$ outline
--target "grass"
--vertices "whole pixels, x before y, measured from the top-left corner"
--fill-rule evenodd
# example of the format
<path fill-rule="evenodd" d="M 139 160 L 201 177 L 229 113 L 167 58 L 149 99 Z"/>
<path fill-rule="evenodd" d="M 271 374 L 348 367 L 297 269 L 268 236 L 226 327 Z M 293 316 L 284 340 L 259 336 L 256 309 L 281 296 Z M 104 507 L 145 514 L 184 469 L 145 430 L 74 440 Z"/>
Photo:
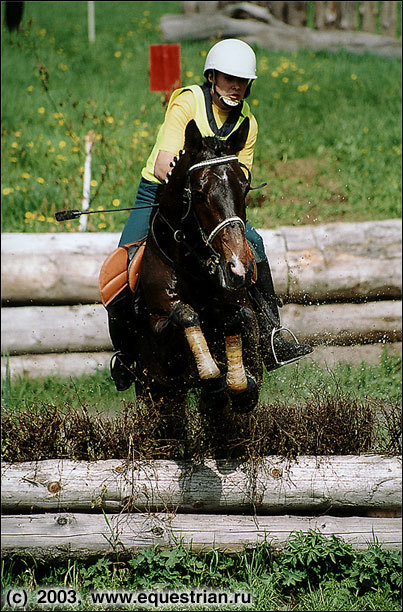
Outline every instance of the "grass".
<path fill-rule="evenodd" d="M 92 159 L 91 205 L 92 209 L 130 206 L 134 200 L 141 170 L 153 145 L 157 130 L 163 119 L 162 94 L 148 91 L 148 46 L 162 41 L 159 25 L 161 15 L 181 11 L 180 2 L 104 2 L 96 4 L 96 42 L 89 44 L 87 30 L 87 4 L 82 2 L 25 2 L 22 31 L 10 33 L 3 28 L 2 159 L 3 231 L 24 232 L 77 231 L 78 222 L 55 223 L 54 213 L 62 208 L 81 208 L 86 133 L 93 131 L 96 136 Z M 401 61 L 367 54 L 355 55 L 342 51 L 336 53 L 301 51 L 293 53 L 273 52 L 256 47 L 259 77 L 253 87 L 249 101 L 259 123 L 259 135 L 255 153 L 254 184 L 268 180 L 268 187 L 250 196 L 249 219 L 257 228 L 342 221 L 358 221 L 401 217 Z M 213 41 L 185 42 L 181 43 L 182 85 L 200 82 L 205 56 Z M 93 215 L 88 218 L 89 231 L 121 231 L 127 218 L 126 214 Z"/>
<path fill-rule="evenodd" d="M 59 585 L 65 589 L 74 588 L 84 602 L 80 610 L 109 609 L 91 604 L 89 590 L 123 592 L 136 594 L 140 591 L 154 593 L 154 603 L 157 591 L 169 590 L 180 593 L 240 593 L 253 597 L 253 605 L 235 606 L 163 606 L 166 610 L 189 609 L 206 610 L 211 609 L 238 610 L 362 610 L 401 610 L 400 592 L 401 584 L 401 553 L 385 549 L 376 542 L 370 543 L 364 551 L 358 552 L 340 538 L 334 537 L 328 538 L 312 531 L 304 535 L 298 531 L 290 537 L 284 550 L 277 554 L 266 541 L 253 549 L 234 554 L 224 553 L 217 550 L 196 552 L 179 544 L 171 550 L 160 550 L 156 547 L 145 550 L 127 560 L 100 558 L 96 563 L 71 561 L 60 564 L 44 565 L 29 559 L 3 560 L 2 585 L 3 595 L 11 588 L 29 590 L 32 604 L 24 609 L 36 611 L 34 591 Z M 124 605 L 117 609 L 135 609 Z M 76 605 L 66 609 L 78 609 Z"/>
<path fill-rule="evenodd" d="M 386 347 L 377 365 L 363 361 L 358 366 L 344 361 L 331 368 L 323 367 L 314 362 L 300 362 L 265 374 L 260 397 L 262 402 L 281 402 L 286 397 L 291 405 L 307 400 L 319 391 L 336 395 L 339 389 L 349 389 L 357 400 L 364 400 L 371 397 L 389 402 L 398 402 L 401 397 L 401 357 L 389 355 Z M 47 402 L 56 405 L 66 404 L 79 409 L 83 404 L 90 411 L 115 413 L 124 409 L 125 404 L 136 402 L 135 386 L 124 392 L 117 393 L 108 370 L 88 376 L 84 375 L 65 379 L 52 376 L 38 379 L 25 377 L 19 377 L 12 382 L 6 376 L 2 386 L 2 397 L 7 407 L 18 410 Z"/>

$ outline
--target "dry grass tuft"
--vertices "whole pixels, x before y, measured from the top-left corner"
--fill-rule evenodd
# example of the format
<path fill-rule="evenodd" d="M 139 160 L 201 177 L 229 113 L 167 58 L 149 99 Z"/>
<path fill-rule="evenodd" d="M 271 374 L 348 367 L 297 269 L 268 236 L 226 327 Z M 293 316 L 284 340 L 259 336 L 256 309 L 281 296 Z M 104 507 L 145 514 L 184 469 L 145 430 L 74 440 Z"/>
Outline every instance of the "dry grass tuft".
<path fill-rule="evenodd" d="M 227 407 L 209 419 L 200 415 L 196 408 L 190 406 L 181 415 L 175 408 L 154 404 L 150 406 L 129 404 L 125 406 L 123 414 L 115 416 L 88 413 L 85 407 L 78 409 L 49 405 L 18 411 L 4 410 L 2 418 L 3 442 L 2 458 L 6 461 L 15 462 L 62 458 L 87 461 L 111 459 L 174 459 L 211 457 L 246 460 L 271 455 L 277 455 L 292 458 L 298 455 L 333 455 L 360 454 L 374 452 L 392 455 L 401 454 L 401 428 L 400 411 L 398 405 L 387 405 L 380 400 L 361 401 L 339 395 L 335 397 L 318 394 L 302 406 L 290 406 L 284 403 L 260 404 L 251 415 L 236 415 Z"/>

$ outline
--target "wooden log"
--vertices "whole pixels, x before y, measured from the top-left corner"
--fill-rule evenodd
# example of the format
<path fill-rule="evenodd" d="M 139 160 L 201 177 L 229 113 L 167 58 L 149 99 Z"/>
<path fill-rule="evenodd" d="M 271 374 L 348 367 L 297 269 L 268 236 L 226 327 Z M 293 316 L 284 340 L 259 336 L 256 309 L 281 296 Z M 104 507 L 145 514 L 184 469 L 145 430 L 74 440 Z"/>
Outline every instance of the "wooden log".
<path fill-rule="evenodd" d="M 401 314 L 401 302 L 381 301 L 362 304 L 328 304 L 317 306 L 302 306 L 294 304 L 288 304 L 280 311 L 283 324 L 294 332 L 300 342 L 308 342 L 314 345 L 348 345 L 364 343 L 387 342 L 400 341 L 402 337 Z"/>
<path fill-rule="evenodd" d="M 359 11 L 362 19 L 361 26 L 363 32 L 376 32 L 376 28 L 378 13 L 378 3 L 373 1 L 364 1 L 360 3 L 360 7 Z"/>
<path fill-rule="evenodd" d="M 307 513 L 312 514 L 334 513 L 340 511 L 356 514 L 377 510 L 399 512 L 401 507 L 401 458 L 372 455 L 356 456 L 300 456 L 295 460 L 286 460 L 278 456 L 267 457 L 255 462 L 232 462 L 225 460 L 206 460 L 202 465 L 189 461 L 171 461 L 165 460 L 126 462 L 119 459 L 93 462 L 62 460 L 51 460 L 10 464 L 3 462 L 1 498 L 3 513 L 55 511 L 90 512 L 118 512 L 123 510 L 152 512 L 156 511 L 233 513 L 254 512 L 261 514 Z"/>
<path fill-rule="evenodd" d="M 64 304 L 72 304 L 100 302 L 98 279 L 101 267 L 108 255 L 117 247 L 120 236 L 118 233 L 79 233 L 27 234 L 5 233 L 2 237 L 1 253 L 2 261 L 2 300 L 9 303 Z"/>
<path fill-rule="evenodd" d="M 1 348 L 3 355 L 12 355 L 102 351 L 111 351 L 112 346 L 109 336 L 106 309 L 100 304 L 78 306 L 55 306 L 17 307 L 3 308 L 1 314 Z M 346 345 L 367 343 L 400 341 L 402 336 L 401 301 L 380 301 L 361 304 L 326 304 L 318 306 L 303 306 L 289 303 L 280 310 L 282 324 L 291 329 L 300 341 L 305 340 L 317 345 L 322 344 Z"/>
<path fill-rule="evenodd" d="M 109 336 L 106 309 L 100 304 L 93 305 L 44 307 L 40 306 L 3 308 L 1 314 L 1 325 L 2 333 L 1 346 L 3 354 L 36 354 L 58 352 L 103 351 L 113 349 Z"/>
<path fill-rule="evenodd" d="M 283 226 L 274 231 L 270 230 L 259 230 L 265 245 L 266 252 L 273 270 L 273 277 L 277 292 L 285 301 L 298 303 L 321 302 L 340 300 L 346 301 L 360 299 L 400 298 L 402 285 L 402 255 L 401 220 L 388 220 L 377 223 L 368 222 L 360 223 L 334 223 L 317 226 L 292 227 Z"/>
<path fill-rule="evenodd" d="M 381 33 L 384 35 L 394 37 L 396 36 L 397 10 L 397 1 L 383 1 L 381 7 L 381 20 L 380 18 Z"/>
<path fill-rule="evenodd" d="M 3 381 L 9 376 L 11 381 L 21 377 L 40 378 L 51 376 L 55 377 L 66 378 L 83 374 L 90 375 L 109 368 L 112 352 L 93 352 L 91 353 L 61 353 L 30 355 L 20 355 L 1 358 L 1 374 Z M 348 346 L 316 346 L 315 351 L 306 357 L 304 361 L 313 361 L 329 368 L 333 367 L 342 362 L 360 365 L 363 361 L 378 365 L 385 349 L 390 356 L 402 356 L 402 342 L 394 343 L 382 343 Z M 298 368 L 299 362 L 288 367 Z"/>
<path fill-rule="evenodd" d="M 306 25 L 307 21 L 307 1 L 288 1 L 288 18 L 287 23 L 293 26 L 301 27 Z"/>
<path fill-rule="evenodd" d="M 332 28 L 336 28 L 338 24 L 338 15 L 339 3 L 327 1 L 319 1 L 314 3 L 315 27 L 319 30 L 323 30 Z"/>
<path fill-rule="evenodd" d="M 357 23 L 357 1 L 348 0 L 339 2 L 340 8 L 340 22 L 339 27 L 343 30 L 355 30 Z M 389 32 L 382 32 L 386 35 L 389 35 Z"/>
<path fill-rule="evenodd" d="M 281 227 L 275 230 L 260 230 L 271 266 L 277 293 L 287 302 L 298 302 L 385 298 L 400 299 L 402 286 L 402 229 L 401 220 L 388 220 L 377 222 L 351 223 L 334 223 L 321 226 Z M 2 234 L 2 299 L 4 304 L 71 304 L 100 302 L 98 283 L 99 272 L 104 261 L 117 245 L 120 235 L 115 233 L 105 234 L 101 233 L 85 234 L 64 233 L 60 234 Z"/>
<path fill-rule="evenodd" d="M 1 358 L 1 375 L 3 380 L 10 376 L 11 381 L 20 377 L 39 378 L 52 376 L 54 378 L 66 378 L 84 375 L 91 375 L 109 368 L 110 360 L 114 352 L 100 352 L 64 353 L 43 354 L 35 355 L 21 355 Z"/>
<path fill-rule="evenodd" d="M 328 517 L 276 516 L 268 517 L 195 514 L 191 515 L 147 514 L 90 515 L 86 514 L 31 514 L 2 516 L 1 548 L 3 559 L 15 555 L 26 555 L 37 560 L 48 562 L 69 559 L 87 559 L 119 553 L 119 558 L 123 560 L 140 551 L 157 545 L 161 549 L 173 548 L 179 543 L 195 551 L 220 550 L 228 552 L 239 551 L 263 542 L 268 542 L 276 549 L 282 549 L 293 532 L 314 530 L 328 536 L 332 534 L 342 538 L 358 549 L 366 549 L 369 543 L 377 539 L 387 548 L 402 550 L 401 519 L 366 518 L 360 517 Z"/>
<path fill-rule="evenodd" d="M 386 57 L 402 57 L 402 47 L 401 42 L 391 37 L 365 32 L 355 32 L 338 30 L 324 31 L 284 24 L 280 26 L 263 23 L 249 19 L 234 19 L 218 12 L 211 15 L 205 14 L 187 15 L 165 14 L 161 19 L 161 30 L 164 40 L 171 42 L 177 42 L 183 40 L 207 40 L 213 37 L 240 37 L 250 44 L 254 43 L 265 49 L 295 51 L 301 49 L 326 50 L 334 52 L 343 48 L 352 53 L 371 53 Z M 235 2 L 235 10 L 240 9 Z"/>

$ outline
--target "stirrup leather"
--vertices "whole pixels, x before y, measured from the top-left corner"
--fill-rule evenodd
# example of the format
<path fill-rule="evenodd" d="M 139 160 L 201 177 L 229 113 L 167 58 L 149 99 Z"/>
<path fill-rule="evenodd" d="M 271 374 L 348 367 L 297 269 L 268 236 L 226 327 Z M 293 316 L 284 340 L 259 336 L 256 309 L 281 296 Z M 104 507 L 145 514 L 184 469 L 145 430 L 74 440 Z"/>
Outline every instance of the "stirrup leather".
<path fill-rule="evenodd" d="M 296 345 L 299 346 L 300 344 L 294 333 L 289 329 L 283 326 L 273 328 L 271 335 L 271 347 L 275 362 L 277 366 L 283 366 L 297 361 L 301 359 L 305 355 L 301 355 L 285 361 L 280 361 L 277 356 L 274 345 L 274 341 L 275 335 L 281 332 L 285 331 L 291 335 Z"/>

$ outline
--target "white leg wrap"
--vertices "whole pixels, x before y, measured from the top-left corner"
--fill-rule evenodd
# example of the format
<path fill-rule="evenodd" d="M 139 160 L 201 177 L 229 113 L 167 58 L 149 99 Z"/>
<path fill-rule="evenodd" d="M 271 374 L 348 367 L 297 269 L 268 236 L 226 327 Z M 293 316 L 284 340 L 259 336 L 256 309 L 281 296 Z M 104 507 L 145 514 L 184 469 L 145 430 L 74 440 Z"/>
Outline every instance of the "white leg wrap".
<path fill-rule="evenodd" d="M 237 393 L 244 391 L 247 387 L 247 378 L 242 359 L 242 342 L 241 335 L 235 335 L 225 337 L 226 345 L 226 352 L 228 368 L 227 377 L 227 383 L 228 387 L 232 392 Z"/>
<path fill-rule="evenodd" d="M 200 327 L 198 325 L 193 327 L 189 327 L 185 329 L 185 335 L 195 359 L 199 375 L 201 379 L 208 379 L 220 376 L 220 371 L 210 353 L 207 343 Z"/>

